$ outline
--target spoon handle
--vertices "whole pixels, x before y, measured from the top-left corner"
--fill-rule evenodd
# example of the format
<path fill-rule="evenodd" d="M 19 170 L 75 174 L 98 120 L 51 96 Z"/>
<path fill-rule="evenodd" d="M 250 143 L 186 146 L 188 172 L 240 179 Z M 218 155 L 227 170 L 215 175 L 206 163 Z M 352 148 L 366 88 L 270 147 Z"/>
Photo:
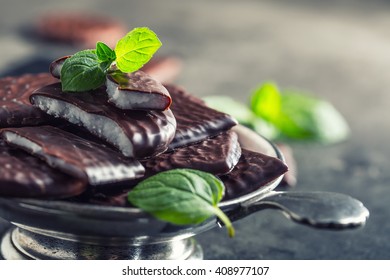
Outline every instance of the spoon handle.
<path fill-rule="evenodd" d="M 253 199 L 243 203 L 240 207 L 230 211 L 227 214 L 232 221 L 240 219 L 255 212 L 265 209 L 276 209 L 280 210 L 289 218 L 296 222 L 311 226 L 318 228 L 326 228 L 341 229 L 357 227 L 364 225 L 369 215 L 367 208 L 358 200 L 344 194 L 329 192 L 298 192 L 294 191 L 288 192 L 278 192 L 272 191 L 267 196 Z"/>

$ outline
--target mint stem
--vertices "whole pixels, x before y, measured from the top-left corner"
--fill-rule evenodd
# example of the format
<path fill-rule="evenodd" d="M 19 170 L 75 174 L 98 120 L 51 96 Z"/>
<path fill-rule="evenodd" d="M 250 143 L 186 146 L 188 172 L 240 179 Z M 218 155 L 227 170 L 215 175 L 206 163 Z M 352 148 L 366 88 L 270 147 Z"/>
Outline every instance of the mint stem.
<path fill-rule="evenodd" d="M 222 221 L 226 228 L 227 228 L 229 237 L 234 237 L 235 233 L 234 227 L 233 227 L 232 223 L 228 217 L 219 207 L 215 206 L 216 207 L 213 207 L 215 213 L 218 218 Z"/>

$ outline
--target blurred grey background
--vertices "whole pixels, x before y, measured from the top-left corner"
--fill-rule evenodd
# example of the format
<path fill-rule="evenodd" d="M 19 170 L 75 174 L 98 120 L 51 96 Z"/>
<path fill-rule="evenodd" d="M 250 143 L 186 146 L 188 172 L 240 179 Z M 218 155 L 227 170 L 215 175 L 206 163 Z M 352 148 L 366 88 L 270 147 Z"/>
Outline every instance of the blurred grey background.
<path fill-rule="evenodd" d="M 352 134 L 348 141 L 330 146 L 302 143 L 291 143 L 298 166 L 298 181 L 297 190 L 319 190 L 345 193 L 353 196 L 364 202 L 372 213 L 366 227 L 355 230 L 340 231 L 318 230 L 295 224 L 273 211 L 263 211 L 237 222 L 237 235 L 233 240 L 227 237 L 224 230 L 216 229 L 196 237 L 203 247 L 206 259 L 390 259 L 389 233 L 390 177 L 389 149 L 390 137 L 389 113 L 390 103 L 390 1 L 301 1 L 209 0 L 187 1 L 72 0 L 58 2 L 46 0 L 0 0 L 0 71 L 3 75 L 33 59 L 50 60 L 76 51 L 78 47 L 71 47 L 61 44 L 49 44 L 30 37 L 26 31 L 39 17 L 52 11 L 79 11 L 104 15 L 126 23 L 129 30 L 138 26 L 148 26 L 158 34 L 164 45 L 157 54 L 177 55 L 183 62 L 183 69 L 176 82 L 197 96 L 218 95 L 228 95 L 244 102 L 248 101 L 251 90 L 265 80 L 274 80 L 281 88 L 297 88 L 329 101 L 344 115 L 351 127 Z M 33 71 L 34 65 L 30 64 L 24 72 Z"/>

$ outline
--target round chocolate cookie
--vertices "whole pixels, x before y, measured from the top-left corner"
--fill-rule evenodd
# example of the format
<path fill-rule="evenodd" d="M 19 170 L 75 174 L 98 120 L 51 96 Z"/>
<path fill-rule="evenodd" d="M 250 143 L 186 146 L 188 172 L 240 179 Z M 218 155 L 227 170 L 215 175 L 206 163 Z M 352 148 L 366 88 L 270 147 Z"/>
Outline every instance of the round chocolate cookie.
<path fill-rule="evenodd" d="M 47 123 L 50 118 L 45 113 L 31 105 L 30 100 L 29 102 L 30 95 L 34 90 L 41 87 L 59 81 L 54 78 L 48 73 L 41 73 L 39 74 L 27 74 L 19 76 L 11 76 L 0 79 L 0 127 L 7 127 L 27 125 L 35 125 L 43 123 Z"/>
<path fill-rule="evenodd" d="M 36 33 L 41 37 L 45 39 L 91 48 L 95 47 L 97 41 L 101 41 L 112 47 L 115 45 L 118 40 L 126 34 L 126 28 L 120 23 L 112 19 L 101 16 L 89 14 L 69 13 L 61 13 L 57 12 L 41 16 L 36 25 Z"/>
<path fill-rule="evenodd" d="M 86 182 L 71 177 L 51 168 L 42 161 L 24 152 L 6 145 L 0 138 L 0 196 L 30 198 L 65 198 L 79 195 L 87 189 Z"/>

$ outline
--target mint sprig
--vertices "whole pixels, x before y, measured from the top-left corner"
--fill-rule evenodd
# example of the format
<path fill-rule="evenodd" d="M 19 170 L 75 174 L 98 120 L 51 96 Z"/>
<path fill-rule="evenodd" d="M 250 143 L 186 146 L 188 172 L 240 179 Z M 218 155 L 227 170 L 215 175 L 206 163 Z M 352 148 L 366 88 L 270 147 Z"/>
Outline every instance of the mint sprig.
<path fill-rule="evenodd" d="M 97 42 L 96 49 L 80 51 L 70 57 L 65 61 L 61 70 L 61 74 L 62 90 L 69 92 L 81 92 L 95 89 L 103 85 L 105 81 L 107 72 L 114 71 L 120 71 L 126 73 L 137 71 L 139 69 L 151 59 L 154 54 L 162 45 L 156 34 L 147 27 L 140 27 L 134 29 L 119 40 L 114 50 L 102 42 Z"/>
<path fill-rule="evenodd" d="M 209 173 L 191 169 L 175 169 L 159 173 L 140 182 L 133 190 L 128 193 L 128 200 L 135 206 L 151 214 L 157 218 L 171 223 L 180 225 L 197 224 L 202 222 L 213 216 L 217 216 L 225 225 L 228 231 L 230 237 L 234 237 L 234 229 L 231 222 L 224 212 L 217 205 L 222 198 L 224 191 L 224 184 L 217 178 Z"/>

